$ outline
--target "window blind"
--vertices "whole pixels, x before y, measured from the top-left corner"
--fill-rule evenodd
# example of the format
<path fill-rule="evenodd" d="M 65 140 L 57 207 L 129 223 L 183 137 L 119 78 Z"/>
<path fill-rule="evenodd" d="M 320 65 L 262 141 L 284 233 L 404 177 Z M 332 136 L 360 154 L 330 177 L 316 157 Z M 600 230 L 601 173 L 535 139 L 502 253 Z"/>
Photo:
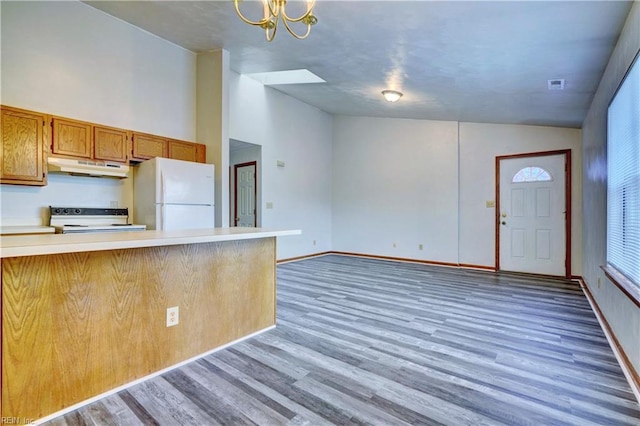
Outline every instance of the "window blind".
<path fill-rule="evenodd" d="M 632 281 L 635 285 L 640 286 L 640 62 L 637 57 L 614 97 L 608 109 L 607 146 L 607 262 Z"/>

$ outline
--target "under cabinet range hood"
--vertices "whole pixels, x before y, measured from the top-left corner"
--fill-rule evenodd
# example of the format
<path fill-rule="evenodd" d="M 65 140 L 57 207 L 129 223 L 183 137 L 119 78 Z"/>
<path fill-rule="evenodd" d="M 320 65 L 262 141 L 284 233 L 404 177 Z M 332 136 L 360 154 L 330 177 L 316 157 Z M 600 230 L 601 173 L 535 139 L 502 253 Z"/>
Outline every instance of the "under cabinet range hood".
<path fill-rule="evenodd" d="M 77 175 L 95 177 L 128 178 L 129 166 L 121 164 L 87 160 L 77 160 L 73 159 L 48 157 L 48 168 L 49 172 L 58 173 L 64 173 L 72 175 Z"/>

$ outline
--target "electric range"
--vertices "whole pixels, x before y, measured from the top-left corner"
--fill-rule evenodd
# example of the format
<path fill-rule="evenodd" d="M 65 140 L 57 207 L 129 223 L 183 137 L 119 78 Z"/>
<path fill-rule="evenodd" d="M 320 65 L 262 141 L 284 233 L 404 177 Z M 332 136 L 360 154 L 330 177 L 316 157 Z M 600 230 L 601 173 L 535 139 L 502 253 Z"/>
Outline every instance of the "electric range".
<path fill-rule="evenodd" d="M 146 225 L 129 224 L 129 215 L 128 208 L 95 208 L 73 207 L 58 207 L 50 206 L 50 226 L 55 227 L 55 232 L 64 234 L 77 233 L 114 232 L 141 231 L 146 230 Z"/>

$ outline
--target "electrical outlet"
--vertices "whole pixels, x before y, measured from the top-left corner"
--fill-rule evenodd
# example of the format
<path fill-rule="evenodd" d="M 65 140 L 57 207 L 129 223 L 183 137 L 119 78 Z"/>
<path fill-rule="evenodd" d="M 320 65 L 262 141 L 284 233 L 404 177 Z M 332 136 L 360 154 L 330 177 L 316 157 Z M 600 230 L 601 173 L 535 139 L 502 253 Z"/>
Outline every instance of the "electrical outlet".
<path fill-rule="evenodd" d="M 313 245 L 316 246 L 316 240 L 313 240 Z"/>
<path fill-rule="evenodd" d="M 601 279 L 602 278 L 598 277 L 597 282 L 597 288 L 599 289 L 601 286 Z"/>
<path fill-rule="evenodd" d="M 396 249 L 397 245 L 394 241 L 393 246 L 394 249 L 395 247 Z"/>
<path fill-rule="evenodd" d="M 419 250 L 423 250 L 423 244 L 419 244 L 418 246 Z"/>
<path fill-rule="evenodd" d="M 110 207 L 113 208 L 117 208 L 119 203 L 118 202 L 117 200 L 114 200 L 110 201 Z"/>
<path fill-rule="evenodd" d="M 177 306 L 173 307 L 167 308 L 166 324 L 167 327 L 178 325 L 179 321 L 179 308 L 180 307 Z"/>

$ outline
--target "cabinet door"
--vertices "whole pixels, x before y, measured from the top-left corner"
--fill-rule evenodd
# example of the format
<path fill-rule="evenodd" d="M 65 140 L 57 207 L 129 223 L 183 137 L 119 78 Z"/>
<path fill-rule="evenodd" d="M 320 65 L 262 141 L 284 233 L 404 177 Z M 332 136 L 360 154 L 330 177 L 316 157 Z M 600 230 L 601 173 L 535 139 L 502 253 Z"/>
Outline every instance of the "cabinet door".
<path fill-rule="evenodd" d="M 198 157 L 197 152 L 197 144 L 193 143 L 175 140 L 169 140 L 169 158 L 181 160 L 188 161 L 196 162 Z"/>
<path fill-rule="evenodd" d="M 94 157 L 95 159 L 126 163 L 127 161 L 128 135 L 128 131 L 124 130 L 102 126 L 94 126 Z"/>
<path fill-rule="evenodd" d="M 47 124 L 48 120 L 47 115 L 3 106 L 1 110 L 1 130 L 2 136 L 0 146 L 0 183 L 11 184 L 34 185 L 41 186 L 46 185 L 45 149 L 48 138 Z"/>
<path fill-rule="evenodd" d="M 143 160 L 159 157 L 167 157 L 167 139 L 156 136 L 139 133 L 133 133 L 132 138 L 132 159 Z"/>
<path fill-rule="evenodd" d="M 61 155 L 86 158 L 91 158 L 92 152 L 91 124 L 73 120 L 53 117 L 53 134 L 52 153 Z"/>

